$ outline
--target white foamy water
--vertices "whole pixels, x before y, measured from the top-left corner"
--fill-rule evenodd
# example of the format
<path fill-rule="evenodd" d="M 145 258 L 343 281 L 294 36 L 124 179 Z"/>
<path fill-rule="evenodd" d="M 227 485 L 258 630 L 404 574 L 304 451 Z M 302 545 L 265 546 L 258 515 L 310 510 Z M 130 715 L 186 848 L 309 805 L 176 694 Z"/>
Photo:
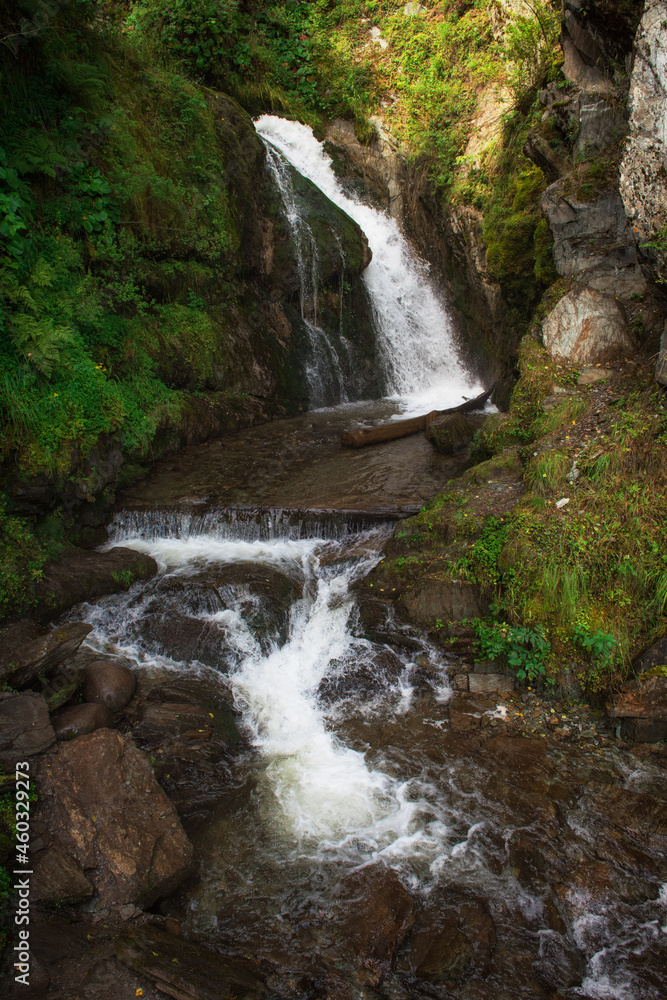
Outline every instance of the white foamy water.
<path fill-rule="evenodd" d="M 446 842 L 447 826 L 428 788 L 395 778 L 367 764 L 364 754 L 343 744 L 331 730 L 326 708 L 318 697 L 319 685 L 333 670 L 343 674 L 365 656 L 372 660 L 372 644 L 354 638 L 349 625 L 355 602 L 349 587 L 377 564 L 384 531 L 377 529 L 354 537 L 354 556 L 348 555 L 349 542 L 312 538 L 233 539 L 213 534 L 159 535 L 151 522 L 145 537 L 132 536 L 125 526 L 118 525 L 121 544 L 151 555 L 160 565 L 162 582 L 186 585 L 212 570 L 242 564 L 281 573 L 295 583 L 302 595 L 291 603 L 287 636 L 257 637 L 251 624 L 259 602 L 243 586 L 224 590 L 225 608 L 202 610 L 201 604 L 182 609 L 218 627 L 231 667 L 227 681 L 256 745 L 268 763 L 262 777 L 269 784 L 275 806 L 272 823 L 288 841 L 307 853 L 338 851 L 357 862 L 385 854 L 391 857 L 422 855 L 434 857 Z M 121 630 L 115 643 L 122 652 L 137 656 L 136 629 L 146 611 L 156 606 L 154 594 L 138 604 L 122 594 L 92 615 L 100 641 Z M 411 692 L 404 673 L 395 684 L 396 715 L 403 713 Z M 153 660 L 165 664 L 163 656 Z"/>
<path fill-rule="evenodd" d="M 308 126 L 274 116 L 263 116 L 255 122 L 256 130 L 286 157 L 299 172 L 313 182 L 332 201 L 358 223 L 368 239 L 374 257 L 363 277 L 371 299 L 377 324 L 379 345 L 389 377 L 390 395 L 400 398 L 406 412 L 420 413 L 455 405 L 483 391 L 483 387 L 465 368 L 458 355 L 452 322 L 445 305 L 430 281 L 427 263 L 420 258 L 403 235 L 397 223 L 387 214 L 353 199 L 344 193 L 333 171 L 330 159 Z"/>

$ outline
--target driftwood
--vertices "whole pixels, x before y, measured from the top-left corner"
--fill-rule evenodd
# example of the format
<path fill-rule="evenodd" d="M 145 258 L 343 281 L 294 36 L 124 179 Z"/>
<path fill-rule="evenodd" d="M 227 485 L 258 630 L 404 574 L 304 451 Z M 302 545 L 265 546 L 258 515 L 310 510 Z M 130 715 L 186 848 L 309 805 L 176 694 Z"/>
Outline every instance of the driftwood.
<path fill-rule="evenodd" d="M 341 436 L 341 446 L 351 448 L 359 448 L 376 443 L 380 443 L 404 437 L 427 430 L 431 423 L 440 416 L 457 413 L 471 412 L 480 408 L 486 403 L 496 384 L 478 396 L 457 406 L 441 410 L 434 410 L 423 416 L 381 424 L 371 428 L 352 431 L 345 431 Z"/>

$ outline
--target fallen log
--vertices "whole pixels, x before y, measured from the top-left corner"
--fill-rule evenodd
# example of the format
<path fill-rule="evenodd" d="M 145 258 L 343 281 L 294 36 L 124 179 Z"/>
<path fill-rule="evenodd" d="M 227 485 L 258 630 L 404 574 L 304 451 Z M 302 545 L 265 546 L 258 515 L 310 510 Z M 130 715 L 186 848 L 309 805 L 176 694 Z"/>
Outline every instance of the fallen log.
<path fill-rule="evenodd" d="M 395 421 L 378 425 L 371 428 L 343 432 L 341 436 L 341 443 L 342 447 L 359 448 L 373 444 L 386 442 L 418 433 L 427 430 L 433 420 L 440 416 L 456 413 L 471 412 L 482 407 L 487 401 L 495 387 L 495 382 L 491 388 L 473 399 L 467 400 L 458 406 L 439 410 L 434 410 L 425 415 L 400 421 Z"/>

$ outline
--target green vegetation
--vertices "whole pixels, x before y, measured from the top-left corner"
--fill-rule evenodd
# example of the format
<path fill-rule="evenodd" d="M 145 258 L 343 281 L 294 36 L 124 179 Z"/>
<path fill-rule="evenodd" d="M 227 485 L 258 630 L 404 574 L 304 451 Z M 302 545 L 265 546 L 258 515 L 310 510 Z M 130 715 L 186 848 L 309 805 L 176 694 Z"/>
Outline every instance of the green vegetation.
<path fill-rule="evenodd" d="M 470 623 L 475 634 L 480 658 L 499 658 L 515 671 L 518 680 L 527 680 L 532 683 L 546 676 L 545 664 L 552 647 L 546 637 L 546 632 L 543 626 L 532 628 L 523 626 L 513 627 L 504 622 L 496 622 L 486 623 L 478 618 Z M 548 678 L 549 683 L 553 684 L 553 678 Z"/>
<path fill-rule="evenodd" d="M 504 516 L 476 514 L 471 489 L 483 490 L 489 461 L 469 470 L 460 489 L 468 514 L 463 528 L 461 517 L 447 510 L 448 530 L 440 528 L 440 537 L 447 537 L 448 549 L 436 548 L 430 558 L 440 558 L 439 570 L 478 584 L 491 601 L 491 615 L 476 631 L 484 655 L 495 655 L 489 645 L 492 638 L 505 643 L 512 629 L 538 630 L 548 644 L 542 651 L 547 680 L 559 679 L 568 663 L 577 664 L 573 672 L 588 695 L 603 695 L 626 678 L 632 655 L 667 630 L 667 553 L 663 530 L 667 515 L 667 407 L 649 369 L 638 383 L 628 383 L 624 395 L 608 411 L 598 434 L 590 434 L 591 403 L 582 392 L 548 415 L 536 416 L 535 399 L 548 391 L 558 366 L 537 364 L 541 353 L 531 341 L 522 346 L 525 371 L 516 388 L 510 417 L 500 422 L 492 417 L 475 442 L 476 456 L 496 450 L 498 459 L 510 452 L 500 450 L 512 432 L 524 443 L 524 497 Z M 463 554 L 457 554 L 457 539 L 473 538 Z M 566 382 L 571 375 L 563 368 L 559 376 Z M 563 497 L 568 502 L 559 508 L 555 504 Z M 569 475 L 576 464 L 577 477 Z"/>

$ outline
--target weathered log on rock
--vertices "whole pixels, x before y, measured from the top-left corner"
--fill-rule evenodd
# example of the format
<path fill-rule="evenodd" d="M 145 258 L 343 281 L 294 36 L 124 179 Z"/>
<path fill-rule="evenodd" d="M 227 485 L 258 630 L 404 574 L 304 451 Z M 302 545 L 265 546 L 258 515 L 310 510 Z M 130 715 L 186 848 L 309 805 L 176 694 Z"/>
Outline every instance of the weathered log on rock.
<path fill-rule="evenodd" d="M 342 447 L 358 448 L 373 444 L 386 442 L 428 430 L 431 423 L 440 416 L 456 413 L 471 412 L 482 407 L 489 398 L 495 386 L 495 382 L 491 388 L 478 396 L 457 406 L 440 410 L 434 410 L 423 416 L 378 425 L 371 428 L 343 432 L 341 436 L 341 443 Z"/>

